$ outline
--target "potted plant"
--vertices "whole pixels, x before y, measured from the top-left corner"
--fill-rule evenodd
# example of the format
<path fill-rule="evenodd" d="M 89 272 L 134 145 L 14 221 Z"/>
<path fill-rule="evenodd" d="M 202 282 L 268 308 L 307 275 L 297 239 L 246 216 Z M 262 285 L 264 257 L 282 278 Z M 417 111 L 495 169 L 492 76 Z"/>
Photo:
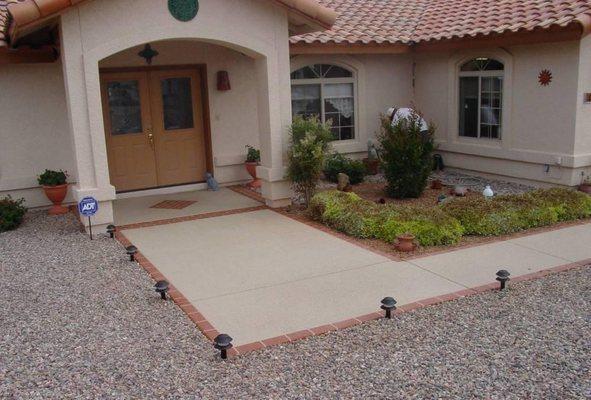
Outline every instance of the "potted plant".
<path fill-rule="evenodd" d="M 69 212 L 68 208 L 61 205 L 66 196 L 68 188 L 67 179 L 67 173 L 61 170 L 59 171 L 47 170 L 46 168 L 45 172 L 38 177 L 38 182 L 42 187 L 47 197 L 54 205 L 49 211 L 49 215 L 61 215 Z"/>
<path fill-rule="evenodd" d="M 261 181 L 257 177 L 256 172 L 256 168 L 260 162 L 260 150 L 257 149 L 250 145 L 246 145 L 247 155 L 245 165 L 247 171 L 253 179 L 248 185 L 252 188 L 257 188 L 261 187 Z"/>
<path fill-rule="evenodd" d="M 410 233 L 405 233 L 397 237 L 397 241 L 395 245 L 395 247 L 398 251 L 405 252 L 411 252 L 415 250 L 416 248 L 415 239 L 416 239 L 414 235 Z"/>
<path fill-rule="evenodd" d="M 580 185 L 579 184 L 578 190 L 585 193 L 590 194 L 591 194 L 591 175 L 585 177 Z"/>

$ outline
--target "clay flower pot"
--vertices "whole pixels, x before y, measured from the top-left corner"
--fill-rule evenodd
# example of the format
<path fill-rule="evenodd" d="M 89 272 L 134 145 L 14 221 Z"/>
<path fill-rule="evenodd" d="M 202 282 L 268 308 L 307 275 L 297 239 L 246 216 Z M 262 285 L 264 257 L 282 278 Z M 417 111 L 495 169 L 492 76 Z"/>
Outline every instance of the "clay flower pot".
<path fill-rule="evenodd" d="M 251 176 L 254 180 L 249 183 L 248 182 L 248 186 L 252 188 L 260 188 L 262 184 L 260 179 L 257 178 L 256 171 L 256 167 L 260 164 L 257 162 L 245 162 L 245 166 L 247 171 Z"/>
<path fill-rule="evenodd" d="M 377 175 L 379 171 L 379 160 L 377 159 L 372 159 L 366 158 L 362 160 L 364 164 L 368 175 Z"/>
<path fill-rule="evenodd" d="M 68 184 L 62 184 L 64 185 L 50 186 L 42 186 L 46 196 L 54 204 L 51 208 L 48 213 L 51 215 L 60 215 L 68 213 L 69 209 L 66 207 L 62 206 L 62 202 L 63 202 L 67 194 L 68 188 Z"/>
<path fill-rule="evenodd" d="M 431 181 L 431 188 L 434 189 L 439 190 L 443 188 L 443 186 L 442 182 L 438 179 Z"/>
<path fill-rule="evenodd" d="M 411 252 L 415 250 L 416 248 L 415 240 L 415 236 L 407 233 L 408 234 L 404 234 L 397 237 L 397 241 L 395 245 L 395 247 L 398 251 L 405 252 Z"/>
<path fill-rule="evenodd" d="M 582 183 L 584 184 L 579 185 L 578 190 L 587 194 L 590 194 L 591 196 L 591 184 L 586 183 Z"/>

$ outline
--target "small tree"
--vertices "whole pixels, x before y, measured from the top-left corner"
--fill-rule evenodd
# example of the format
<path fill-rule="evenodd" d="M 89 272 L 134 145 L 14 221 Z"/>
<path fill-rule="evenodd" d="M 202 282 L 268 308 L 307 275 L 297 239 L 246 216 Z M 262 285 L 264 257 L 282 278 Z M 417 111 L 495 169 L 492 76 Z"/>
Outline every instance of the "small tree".
<path fill-rule="evenodd" d="M 314 194 L 323 168 L 329 145 L 332 135 L 330 128 L 330 123 L 322 124 L 317 117 L 307 119 L 297 116 L 293 121 L 290 130 L 291 139 L 290 148 L 288 154 L 288 165 L 287 172 L 288 178 L 292 181 L 294 189 L 297 193 L 303 195 L 306 207 Z"/>
<path fill-rule="evenodd" d="M 434 138 L 435 126 L 429 125 L 428 131 L 422 131 L 422 118 L 417 112 L 409 116 L 401 119 L 393 125 L 388 118 L 382 117 L 382 126 L 381 133 L 378 138 L 381 148 L 382 165 L 387 182 L 386 191 L 387 195 L 394 198 L 415 198 L 420 197 L 426 187 L 428 178 L 432 170 L 432 153 L 434 149 Z"/>

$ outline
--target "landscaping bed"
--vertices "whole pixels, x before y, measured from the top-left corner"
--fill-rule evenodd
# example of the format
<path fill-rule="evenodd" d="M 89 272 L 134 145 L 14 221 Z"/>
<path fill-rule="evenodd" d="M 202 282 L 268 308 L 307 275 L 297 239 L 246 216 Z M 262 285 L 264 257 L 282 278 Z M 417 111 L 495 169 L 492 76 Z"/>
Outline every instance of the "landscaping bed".
<path fill-rule="evenodd" d="M 543 189 L 534 190 L 523 185 L 495 183 L 503 194 L 487 200 L 475 189 L 469 191 L 465 197 L 455 197 L 449 193 L 453 187 L 445 186 L 441 189 L 427 188 L 418 199 L 392 199 L 385 196 L 384 186 L 379 177 L 373 177 L 358 185 L 354 185 L 352 193 L 337 192 L 328 184 L 313 198 L 308 211 L 293 207 L 287 210 L 288 214 L 304 222 L 323 225 L 367 247 L 402 258 L 407 258 L 461 247 L 507 239 L 517 234 L 532 233 L 580 223 L 591 217 L 591 197 L 582 193 L 563 188 Z M 394 245 L 398 236 L 409 232 L 415 236 L 418 247 L 412 252 L 399 252 Z M 438 205 L 438 200 L 443 193 L 447 198 L 443 204 Z M 459 179 L 457 174 L 454 179 Z"/>

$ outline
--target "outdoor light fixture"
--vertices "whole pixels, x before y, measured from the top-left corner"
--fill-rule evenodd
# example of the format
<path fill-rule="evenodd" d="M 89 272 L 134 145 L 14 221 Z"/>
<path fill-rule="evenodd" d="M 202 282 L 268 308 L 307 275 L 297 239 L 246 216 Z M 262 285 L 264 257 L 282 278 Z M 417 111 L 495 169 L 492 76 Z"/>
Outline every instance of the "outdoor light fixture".
<path fill-rule="evenodd" d="M 221 358 L 223 359 L 227 359 L 227 350 L 231 349 L 233 347 L 232 343 L 231 343 L 233 339 L 228 335 L 226 334 L 219 334 L 214 340 L 214 347 L 219 350 L 221 351 Z"/>
<path fill-rule="evenodd" d="M 159 53 L 159 52 L 153 49 L 150 44 L 146 44 L 143 50 L 138 53 L 138 56 L 144 58 L 147 64 L 150 65 L 152 64 L 152 59 L 160 54 Z"/>
<path fill-rule="evenodd" d="M 510 277 L 510 273 L 506 270 L 501 270 L 496 273 L 497 278 L 495 279 L 500 282 L 500 290 L 504 290 L 506 286 L 506 282 L 508 282 L 510 280 L 509 275 Z"/>
<path fill-rule="evenodd" d="M 116 231 L 116 226 L 111 224 L 107 226 L 106 230 L 108 234 L 109 234 L 111 239 L 113 239 Z"/>
<path fill-rule="evenodd" d="M 381 309 L 385 310 L 386 314 L 386 318 L 391 319 L 391 313 L 396 310 L 396 306 L 397 302 L 394 298 L 390 297 L 385 297 L 381 302 Z"/>
<path fill-rule="evenodd" d="M 126 248 L 127 255 L 128 254 L 130 257 L 130 261 L 135 261 L 135 256 L 138 250 L 136 246 L 131 245 Z"/>
<path fill-rule="evenodd" d="M 154 288 L 156 292 L 160 294 L 162 300 L 166 300 L 167 298 L 167 293 L 169 289 L 169 284 L 168 282 L 164 280 L 160 280 L 155 284 Z"/>
<path fill-rule="evenodd" d="M 231 90 L 231 86 L 228 71 L 218 71 L 217 74 L 217 87 L 218 91 L 227 91 Z"/>

